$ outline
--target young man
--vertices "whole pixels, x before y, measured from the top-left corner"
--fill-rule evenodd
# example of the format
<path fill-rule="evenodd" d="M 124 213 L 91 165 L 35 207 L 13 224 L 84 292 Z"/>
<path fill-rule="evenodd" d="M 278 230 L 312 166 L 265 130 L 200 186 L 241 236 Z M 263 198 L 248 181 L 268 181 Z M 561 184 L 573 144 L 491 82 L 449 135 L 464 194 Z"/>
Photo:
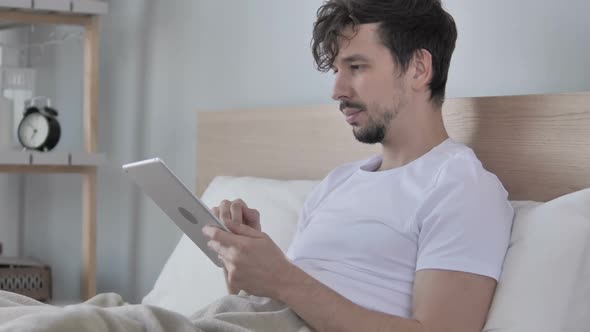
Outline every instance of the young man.
<path fill-rule="evenodd" d="M 340 101 L 340 110 L 358 141 L 370 144 L 381 143 L 383 154 L 370 159 L 344 165 L 332 171 L 309 196 L 303 209 L 297 233 L 286 257 L 261 229 L 258 212 L 241 201 L 224 201 L 213 210 L 233 233 L 207 227 L 203 232 L 212 239 L 208 244 L 216 250 L 225 263 L 228 288 L 232 294 L 240 290 L 284 302 L 314 329 L 321 331 L 480 331 L 484 325 L 508 245 L 513 215 L 505 190 L 496 177 L 485 170 L 471 149 L 450 139 L 444 127 L 441 114 L 448 71 L 457 35 L 454 21 L 437 0 L 331 0 L 320 7 L 314 28 L 312 48 L 318 68 L 323 71 L 332 70 L 335 76 L 333 99 Z"/>

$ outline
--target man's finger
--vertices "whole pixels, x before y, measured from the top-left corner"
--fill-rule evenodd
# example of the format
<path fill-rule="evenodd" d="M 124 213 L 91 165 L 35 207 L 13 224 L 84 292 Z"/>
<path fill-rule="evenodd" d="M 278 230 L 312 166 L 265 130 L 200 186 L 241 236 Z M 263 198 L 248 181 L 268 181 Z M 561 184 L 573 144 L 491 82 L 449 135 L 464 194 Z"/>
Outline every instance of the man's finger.
<path fill-rule="evenodd" d="M 233 201 L 230 206 L 231 217 L 231 221 L 234 223 L 243 223 L 243 216 L 242 214 L 244 206 L 241 203 L 237 201 Z"/>
<path fill-rule="evenodd" d="M 219 258 L 224 262 L 224 265 L 227 265 L 227 262 L 232 260 L 232 255 L 235 256 L 235 249 L 230 248 L 232 247 L 227 247 L 223 245 L 217 241 L 212 240 L 207 243 L 207 244 L 209 248 L 210 248 L 217 253 Z"/>
<path fill-rule="evenodd" d="M 244 209 L 248 208 L 247 204 L 241 199 L 239 198 L 235 200 L 232 203 L 240 204 Z"/>
<path fill-rule="evenodd" d="M 233 245 L 240 243 L 240 236 L 226 231 L 214 226 L 206 226 L 202 228 L 202 233 L 207 237 L 212 240 L 219 242 L 224 246 L 228 246 Z M 228 224 L 233 225 L 233 222 Z"/>
<path fill-rule="evenodd" d="M 220 204 L 219 206 L 220 214 L 220 218 L 224 223 L 232 221 L 231 220 L 231 215 L 230 208 L 231 202 L 227 200 L 223 200 Z"/>
<path fill-rule="evenodd" d="M 233 223 L 230 225 L 228 225 L 228 229 L 233 233 L 232 235 L 244 236 L 254 238 L 260 238 L 264 236 L 264 233 L 260 232 L 253 228 L 244 224 L 239 224 Z"/>
<path fill-rule="evenodd" d="M 247 208 L 243 209 L 243 215 L 247 221 L 259 221 L 260 217 L 259 211 L 255 209 Z"/>
<path fill-rule="evenodd" d="M 219 242 L 212 240 L 211 240 L 207 242 L 207 246 L 214 251 L 219 255 L 221 256 L 220 252 L 221 250 L 221 245 Z"/>
<path fill-rule="evenodd" d="M 232 205 L 236 204 L 241 206 L 242 208 L 242 214 L 245 219 L 249 221 L 259 220 L 260 215 L 258 210 L 247 207 L 249 206 L 241 199 L 237 199 L 233 201 L 232 200 Z"/>
<path fill-rule="evenodd" d="M 219 215 L 219 207 L 215 206 L 217 207 L 213 207 L 211 210 L 212 214 L 218 219 L 220 218 Z"/>
<path fill-rule="evenodd" d="M 213 240 L 211 240 L 207 242 L 207 246 L 214 251 L 219 255 L 223 257 L 225 257 L 227 252 L 227 247 L 224 247 L 220 242 Z"/>

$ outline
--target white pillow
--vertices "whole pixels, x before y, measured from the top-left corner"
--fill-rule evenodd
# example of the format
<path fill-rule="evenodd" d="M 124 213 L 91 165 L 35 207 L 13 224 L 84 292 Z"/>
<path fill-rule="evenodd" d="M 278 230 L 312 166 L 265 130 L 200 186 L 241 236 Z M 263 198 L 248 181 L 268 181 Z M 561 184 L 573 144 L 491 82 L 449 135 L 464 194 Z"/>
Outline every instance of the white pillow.
<path fill-rule="evenodd" d="M 505 332 L 521 332 L 590 331 L 590 188 L 563 196 L 544 204 L 528 204 L 516 206 L 516 213 L 510 245 L 503 268 L 503 272 L 499 283 L 484 331 Z"/>
<path fill-rule="evenodd" d="M 511 202 L 515 208 L 515 218 L 510 247 L 507 254 L 502 275 L 484 331 L 505 332 L 586 331 L 590 323 L 587 313 L 590 313 L 590 189 L 567 195 L 546 203 L 526 202 Z M 263 230 L 269 234 L 283 250 L 287 248 L 295 231 L 297 221 L 305 198 L 318 181 L 283 181 L 244 177 L 219 177 L 214 179 L 201 199 L 209 206 L 217 205 L 222 199 L 242 198 L 251 206 L 260 210 Z M 184 235 L 166 263 L 152 291 L 143 299 L 142 303 L 156 305 L 188 315 L 226 294 L 223 272 L 213 265 L 208 258 Z"/>
<path fill-rule="evenodd" d="M 248 177 L 216 177 L 207 188 L 201 199 L 207 206 L 212 207 L 217 205 L 224 199 L 233 200 L 239 198 L 243 199 L 247 205 L 260 211 L 262 230 L 270 236 L 282 250 L 286 251 L 295 233 L 298 220 L 306 196 L 319 181 L 298 180 L 294 181 L 285 181 Z M 227 293 L 222 270 L 215 266 L 189 238 L 183 235 L 178 244 L 168 259 L 151 292 L 144 297 L 142 304 L 155 305 L 187 315 L 191 314 Z"/>

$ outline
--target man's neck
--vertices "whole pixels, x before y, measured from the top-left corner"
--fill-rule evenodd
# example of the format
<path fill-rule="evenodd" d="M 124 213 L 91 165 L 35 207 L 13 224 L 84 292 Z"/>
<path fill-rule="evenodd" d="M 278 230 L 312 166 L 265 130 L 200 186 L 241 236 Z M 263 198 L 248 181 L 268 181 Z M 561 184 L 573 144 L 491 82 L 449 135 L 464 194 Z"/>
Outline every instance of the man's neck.
<path fill-rule="evenodd" d="M 383 161 L 378 171 L 391 169 L 403 166 L 417 159 L 431 150 L 449 138 L 442 121 L 442 117 L 435 117 L 425 121 L 419 121 L 418 124 L 404 130 L 398 128 L 398 130 L 394 129 L 391 136 L 382 145 Z"/>

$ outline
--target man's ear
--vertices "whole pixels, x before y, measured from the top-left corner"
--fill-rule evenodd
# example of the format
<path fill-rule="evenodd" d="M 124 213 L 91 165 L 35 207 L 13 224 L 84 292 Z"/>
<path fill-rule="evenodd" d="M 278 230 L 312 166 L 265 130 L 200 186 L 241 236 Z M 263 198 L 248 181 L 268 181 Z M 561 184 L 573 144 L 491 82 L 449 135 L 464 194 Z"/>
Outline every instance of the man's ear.
<path fill-rule="evenodd" d="M 432 56 L 430 52 L 424 49 L 420 49 L 415 52 L 412 59 L 411 64 L 413 68 L 412 87 L 415 91 L 424 91 L 429 89 L 429 84 L 432 79 L 433 70 L 432 65 Z"/>

